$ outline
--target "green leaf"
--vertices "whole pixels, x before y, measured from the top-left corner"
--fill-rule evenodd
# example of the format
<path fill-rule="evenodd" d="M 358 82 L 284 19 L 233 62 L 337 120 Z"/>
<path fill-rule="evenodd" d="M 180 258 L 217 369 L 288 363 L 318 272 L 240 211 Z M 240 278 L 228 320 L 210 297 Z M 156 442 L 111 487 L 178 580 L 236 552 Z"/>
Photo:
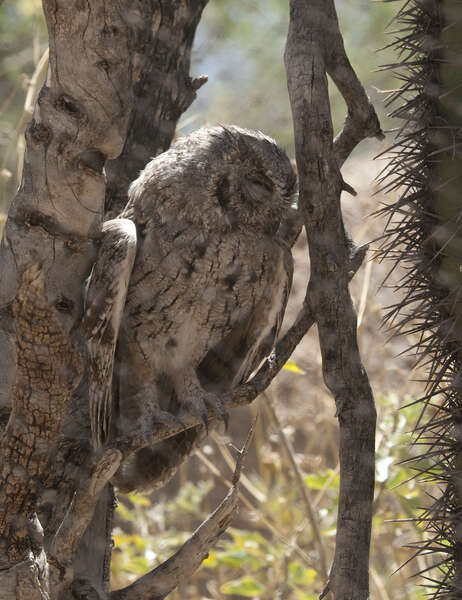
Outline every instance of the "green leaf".
<path fill-rule="evenodd" d="M 147 548 L 147 543 L 145 539 L 138 535 L 114 535 L 114 548 L 122 548 L 128 545 L 132 544 L 139 549 L 143 550 Z"/>
<path fill-rule="evenodd" d="M 324 488 L 328 482 L 328 489 L 338 490 L 340 483 L 340 478 L 337 472 L 334 476 L 334 471 L 331 469 L 329 469 L 323 473 L 306 475 L 304 478 L 306 485 L 311 489 L 320 490 Z"/>
<path fill-rule="evenodd" d="M 149 507 L 151 506 L 151 502 L 150 501 L 147 497 L 134 493 L 129 493 L 128 496 L 129 499 L 132 503 L 137 504 L 141 506 L 145 506 Z"/>
<path fill-rule="evenodd" d="M 172 520 L 173 525 L 177 519 L 178 512 L 183 512 L 193 514 L 198 516 L 202 516 L 200 504 L 207 494 L 213 487 L 213 483 L 210 479 L 206 481 L 200 481 L 195 484 L 191 482 L 186 482 L 181 488 L 174 501 L 167 504 L 166 509 Z"/>
<path fill-rule="evenodd" d="M 125 572 L 133 573 L 139 575 L 143 575 L 147 573 L 150 568 L 149 564 L 146 558 L 142 557 L 137 557 L 126 563 L 122 567 Z"/>
<path fill-rule="evenodd" d="M 147 540 L 139 535 L 134 535 L 133 537 L 133 541 L 137 548 L 141 550 L 145 550 L 147 547 Z"/>
<path fill-rule="evenodd" d="M 296 590 L 296 600 L 318 600 L 318 596 L 316 595 L 310 594 L 308 595 L 304 592 L 300 590 Z"/>
<path fill-rule="evenodd" d="M 250 546 L 259 547 L 263 549 L 267 549 L 268 543 L 265 539 L 259 532 L 242 530 L 234 528 L 229 528 L 228 531 L 232 536 L 237 546 L 248 547 Z"/>
<path fill-rule="evenodd" d="M 306 568 L 298 562 L 294 561 L 289 564 L 289 575 L 292 581 L 296 585 L 302 585 L 311 586 L 316 578 L 317 574 L 316 570 L 310 568 Z"/>
<path fill-rule="evenodd" d="M 161 545 L 162 549 L 174 549 L 180 547 L 190 538 L 191 534 L 190 532 L 179 531 L 181 532 L 173 532 L 164 536 L 162 540 Z"/>
<path fill-rule="evenodd" d="M 230 551 L 217 553 L 217 559 L 221 564 L 225 564 L 234 567 L 232 568 L 250 567 L 253 572 L 265 566 L 266 563 L 253 552 L 246 550 L 232 550 Z"/>
<path fill-rule="evenodd" d="M 231 595 L 238 595 L 246 597 L 253 597 L 261 595 L 265 591 L 265 587 L 258 581 L 250 577 L 243 577 L 243 578 L 227 582 L 220 587 L 221 593 Z"/>
<path fill-rule="evenodd" d="M 131 521 L 135 520 L 135 515 L 131 513 L 123 503 L 121 501 L 117 507 L 116 511 L 122 518 L 126 520 Z"/>
<path fill-rule="evenodd" d="M 284 370 L 286 370 L 302 375 L 306 374 L 306 372 L 299 367 L 295 362 L 287 361 L 283 367 Z"/>

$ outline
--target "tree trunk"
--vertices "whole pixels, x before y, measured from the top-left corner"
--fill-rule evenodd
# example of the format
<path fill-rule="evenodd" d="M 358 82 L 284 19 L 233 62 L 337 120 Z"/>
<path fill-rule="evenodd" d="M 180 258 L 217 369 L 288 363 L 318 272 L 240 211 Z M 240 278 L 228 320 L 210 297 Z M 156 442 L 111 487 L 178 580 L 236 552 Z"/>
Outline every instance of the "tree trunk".
<path fill-rule="evenodd" d="M 50 36 L 50 69 L 26 135 L 27 144 L 23 182 L 10 210 L 1 248 L 2 277 L 0 324 L 0 339 L 4 359 L 0 366 L 0 408 L 4 425 L 9 420 L 2 441 L 2 462 L 0 563 L 3 569 L 0 585 L 5 598 L 16 598 L 16 582 L 35 592 L 29 597 L 56 597 L 63 591 L 93 588 L 101 593 L 108 588 L 113 496 L 110 486 L 101 494 L 92 526 L 80 544 L 80 538 L 92 516 L 95 502 L 87 502 L 84 520 L 72 532 L 66 552 L 57 554 L 59 529 L 94 471 L 95 459 L 91 454 L 88 413 L 80 328 L 84 282 L 92 265 L 106 205 L 111 212 L 123 204 L 128 184 L 149 157 L 169 147 L 178 118 L 195 98 L 195 91 L 206 79 L 191 82 L 188 75 L 192 40 L 206 0 L 183 0 L 179 2 L 123 2 L 117 6 L 103 0 L 87 5 L 48 0 L 43 3 Z M 102 168 L 106 165 L 109 183 L 107 195 Z"/>
<path fill-rule="evenodd" d="M 340 491 L 335 556 L 325 593 L 331 591 L 335 600 L 367 600 L 369 596 L 369 556 L 375 469 L 374 465 L 376 412 L 368 378 L 360 359 L 356 336 L 356 315 L 348 289 L 348 283 L 354 272 L 352 264 L 360 263 L 366 249 L 356 247 L 345 232 L 340 205 L 341 190 L 353 191 L 344 182 L 339 169 L 357 143 L 367 136 L 383 138 L 376 115 L 346 56 L 339 28 L 333 0 L 290 0 L 290 21 L 285 57 L 289 93 L 294 121 L 295 145 L 300 187 L 299 205 L 307 234 L 311 269 L 306 300 L 317 323 L 322 356 L 324 380 L 335 399 L 340 428 Z M 348 107 L 348 116 L 343 130 L 334 143 L 327 84 L 328 72 L 342 94 Z"/>

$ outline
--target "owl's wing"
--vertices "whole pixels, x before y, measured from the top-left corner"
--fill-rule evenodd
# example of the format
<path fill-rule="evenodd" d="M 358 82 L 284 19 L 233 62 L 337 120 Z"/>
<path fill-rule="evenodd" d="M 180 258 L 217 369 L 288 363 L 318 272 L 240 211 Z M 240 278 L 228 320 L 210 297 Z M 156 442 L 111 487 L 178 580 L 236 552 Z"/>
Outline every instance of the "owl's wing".
<path fill-rule="evenodd" d="M 201 382 L 205 387 L 210 386 L 220 391 L 232 388 L 246 381 L 253 371 L 257 369 L 263 359 L 270 354 L 276 342 L 282 323 L 291 287 L 293 274 L 293 264 L 292 255 L 284 243 L 283 262 L 283 277 L 272 285 L 268 285 L 265 295 L 247 318 L 236 325 L 233 329 L 222 341 L 209 351 L 205 358 L 199 366 L 198 373 Z M 271 299 L 278 296 L 280 291 L 280 309 L 275 313 L 271 310 Z M 280 286 L 278 291 L 273 286 Z"/>
<path fill-rule="evenodd" d="M 129 282 L 136 252 L 136 228 L 133 222 L 127 219 L 116 219 L 105 222 L 102 230 L 103 234 L 99 252 L 88 281 L 85 298 L 85 312 L 83 320 L 88 360 L 89 403 L 93 445 L 97 447 L 105 442 L 109 431 L 112 397 L 112 381 L 115 350 Z"/>
<path fill-rule="evenodd" d="M 269 356 L 275 345 L 281 328 L 289 296 L 292 284 L 293 274 L 293 260 L 291 252 L 288 248 L 284 248 L 283 256 L 285 279 L 279 283 L 282 287 L 282 298 L 280 310 L 276 314 L 271 329 L 263 339 L 254 342 L 254 352 L 250 351 L 241 369 L 241 377 L 239 383 L 243 383 L 250 377 L 251 373 L 257 369 L 263 359 Z"/>

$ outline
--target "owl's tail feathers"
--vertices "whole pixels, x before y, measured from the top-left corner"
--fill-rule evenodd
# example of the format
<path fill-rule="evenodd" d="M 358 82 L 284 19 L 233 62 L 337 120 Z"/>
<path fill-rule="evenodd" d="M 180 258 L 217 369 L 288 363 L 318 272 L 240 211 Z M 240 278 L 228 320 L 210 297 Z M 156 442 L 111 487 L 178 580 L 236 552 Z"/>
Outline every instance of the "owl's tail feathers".
<path fill-rule="evenodd" d="M 115 351 L 128 288 L 136 252 L 136 228 L 134 223 L 127 219 L 115 219 L 104 223 L 102 230 L 100 248 L 86 288 L 85 299 L 85 314 L 83 320 L 83 329 L 86 341 L 88 366 L 89 396 L 89 408 L 93 442 L 94 446 L 98 447 L 106 442 L 109 431 L 112 403 L 112 381 Z"/>
<path fill-rule="evenodd" d="M 89 407 L 91 429 L 93 446 L 97 448 L 103 445 L 108 439 L 112 407 L 112 383 L 115 346 L 110 347 L 98 340 L 90 339 L 87 344 L 88 354 Z"/>
<path fill-rule="evenodd" d="M 108 439 L 111 420 L 112 396 L 110 387 L 97 385 L 93 383 L 89 386 L 90 405 L 90 418 L 92 437 L 92 442 L 95 449 L 104 445 Z"/>

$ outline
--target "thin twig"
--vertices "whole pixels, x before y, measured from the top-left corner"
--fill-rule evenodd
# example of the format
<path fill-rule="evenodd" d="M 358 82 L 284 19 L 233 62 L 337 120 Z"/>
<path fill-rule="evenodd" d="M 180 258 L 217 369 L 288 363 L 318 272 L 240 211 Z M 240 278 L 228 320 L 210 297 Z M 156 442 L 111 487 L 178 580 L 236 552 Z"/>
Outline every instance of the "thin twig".
<path fill-rule="evenodd" d="M 231 487 L 227 495 L 218 507 L 196 530 L 181 548 L 169 559 L 128 587 L 111 593 L 109 597 L 113 600 L 141 600 L 147 598 L 154 600 L 161 600 L 181 583 L 188 580 L 207 556 L 210 548 L 226 530 L 237 510 L 239 495 L 239 478 L 244 460 L 253 438 L 254 424 L 250 429 L 245 443 L 239 453 Z"/>
<path fill-rule="evenodd" d="M 260 509 L 256 506 L 241 492 L 239 492 L 239 497 L 245 506 L 256 515 L 263 526 L 283 544 L 288 547 L 291 547 L 305 563 L 308 567 L 314 567 L 313 561 L 310 558 L 300 547 L 297 543 L 290 540 L 275 527 L 266 517 Z M 222 474 L 218 469 L 200 450 L 196 450 L 196 454 L 200 460 L 204 463 L 214 475 L 230 488 L 232 487 L 232 483 L 222 475 Z"/>
<path fill-rule="evenodd" d="M 371 277 L 373 261 L 369 260 L 366 264 L 365 271 L 361 293 L 359 306 L 358 311 L 358 330 L 360 326 L 361 326 L 366 306 Z"/>
<path fill-rule="evenodd" d="M 296 461 L 293 448 L 283 429 L 272 402 L 268 394 L 264 394 L 264 403 L 266 408 L 269 413 L 278 433 L 282 446 L 283 446 L 292 469 L 301 497 L 306 509 L 306 513 L 311 526 L 319 553 L 320 568 L 318 570 L 325 583 L 327 583 L 328 573 L 326 550 L 322 537 L 318 522 L 319 518 L 313 505 L 308 488 L 304 481 L 302 473 L 299 466 Z"/>
<path fill-rule="evenodd" d="M 220 443 L 219 437 L 214 430 L 211 435 L 212 438 L 215 442 L 223 458 L 227 464 L 233 473 L 236 467 L 236 462 L 231 455 L 231 454 L 224 444 Z M 256 488 L 245 474 L 241 474 L 241 485 L 250 492 L 259 503 L 266 502 L 267 498 L 266 495 Z"/>
<path fill-rule="evenodd" d="M 340 471 L 340 466 L 338 462 L 336 466 L 332 471 L 331 475 L 327 479 L 316 497 L 313 502 L 313 506 L 316 508 L 321 502 L 332 481 L 336 478 Z"/>

